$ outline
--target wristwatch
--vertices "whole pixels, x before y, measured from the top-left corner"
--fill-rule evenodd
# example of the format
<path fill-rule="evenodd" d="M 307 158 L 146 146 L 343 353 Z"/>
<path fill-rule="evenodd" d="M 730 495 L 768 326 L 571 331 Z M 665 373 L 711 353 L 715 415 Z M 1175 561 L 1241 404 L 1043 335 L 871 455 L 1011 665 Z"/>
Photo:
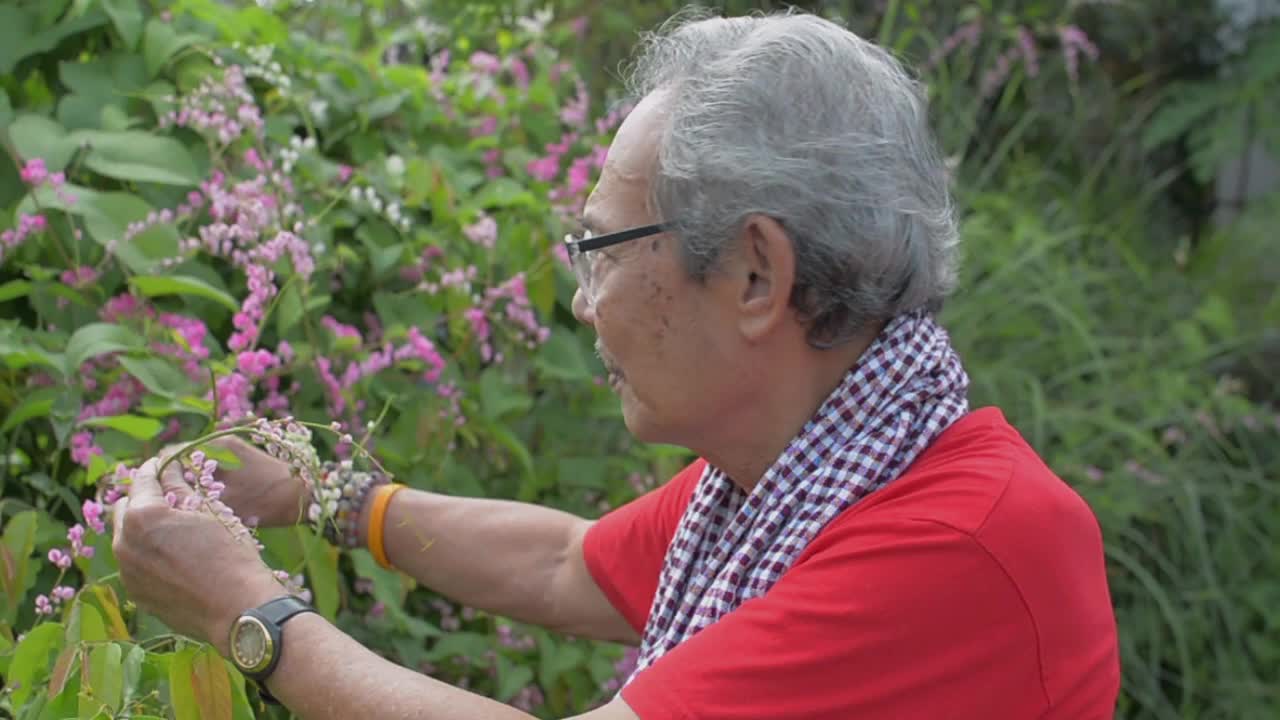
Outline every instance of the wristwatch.
<path fill-rule="evenodd" d="M 265 682 L 278 665 L 282 651 L 282 625 L 296 615 L 317 610 L 296 596 L 289 595 L 274 599 L 242 613 L 232 625 L 229 634 L 230 659 L 240 672 L 256 684 L 263 699 L 272 702 L 276 702 L 265 689 Z"/>

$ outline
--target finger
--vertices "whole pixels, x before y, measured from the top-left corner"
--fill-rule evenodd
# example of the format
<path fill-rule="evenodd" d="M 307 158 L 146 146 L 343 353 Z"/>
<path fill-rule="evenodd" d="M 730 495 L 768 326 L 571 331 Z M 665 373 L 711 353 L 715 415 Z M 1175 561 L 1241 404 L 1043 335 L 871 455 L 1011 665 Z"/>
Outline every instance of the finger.
<path fill-rule="evenodd" d="M 163 493 L 157 475 L 159 461 L 155 458 L 151 458 L 142 464 L 133 474 L 128 494 L 131 501 L 135 506 L 147 503 L 163 503 Z"/>
<path fill-rule="evenodd" d="M 183 469 L 180 461 L 170 462 L 159 479 L 162 491 L 166 496 L 172 492 L 179 502 L 190 496 L 194 495 L 194 489 L 185 480 L 183 476 Z"/>
<path fill-rule="evenodd" d="M 120 538 L 122 535 L 123 523 L 129 500 L 128 497 L 123 497 L 118 500 L 112 506 L 113 533 L 115 538 Z"/>

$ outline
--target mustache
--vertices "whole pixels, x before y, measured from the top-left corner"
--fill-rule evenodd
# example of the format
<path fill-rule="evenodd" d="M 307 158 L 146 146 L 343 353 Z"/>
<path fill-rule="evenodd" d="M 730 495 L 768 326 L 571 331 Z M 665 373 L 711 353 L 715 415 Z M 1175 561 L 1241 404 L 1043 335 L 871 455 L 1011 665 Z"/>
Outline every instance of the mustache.
<path fill-rule="evenodd" d="M 605 350 L 601 341 L 597 340 L 594 346 L 595 355 L 600 361 L 608 373 L 621 376 L 621 372 L 617 365 L 609 356 Z"/>

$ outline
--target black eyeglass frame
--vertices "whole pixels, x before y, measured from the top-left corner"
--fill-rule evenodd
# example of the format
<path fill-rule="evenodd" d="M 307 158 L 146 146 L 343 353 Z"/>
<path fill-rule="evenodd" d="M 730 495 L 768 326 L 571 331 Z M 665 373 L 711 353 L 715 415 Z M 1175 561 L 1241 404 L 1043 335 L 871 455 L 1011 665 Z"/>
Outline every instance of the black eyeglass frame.
<path fill-rule="evenodd" d="M 665 232 L 671 229 L 671 223 L 660 223 L 626 229 L 612 233 L 566 242 L 571 254 L 578 252 L 585 252 L 602 249 L 629 241 Z"/>

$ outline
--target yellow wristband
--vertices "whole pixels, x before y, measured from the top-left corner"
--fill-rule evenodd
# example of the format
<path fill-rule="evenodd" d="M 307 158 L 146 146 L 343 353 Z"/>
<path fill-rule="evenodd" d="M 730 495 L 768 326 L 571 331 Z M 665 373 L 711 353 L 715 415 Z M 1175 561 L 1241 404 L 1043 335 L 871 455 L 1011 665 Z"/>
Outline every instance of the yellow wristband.
<path fill-rule="evenodd" d="M 386 554 L 384 542 L 384 529 L 386 513 L 391 499 L 394 494 L 405 487 L 401 484 L 394 483 L 378 486 L 374 493 L 368 532 L 368 549 L 377 563 L 384 568 L 391 569 L 391 565 Z"/>

